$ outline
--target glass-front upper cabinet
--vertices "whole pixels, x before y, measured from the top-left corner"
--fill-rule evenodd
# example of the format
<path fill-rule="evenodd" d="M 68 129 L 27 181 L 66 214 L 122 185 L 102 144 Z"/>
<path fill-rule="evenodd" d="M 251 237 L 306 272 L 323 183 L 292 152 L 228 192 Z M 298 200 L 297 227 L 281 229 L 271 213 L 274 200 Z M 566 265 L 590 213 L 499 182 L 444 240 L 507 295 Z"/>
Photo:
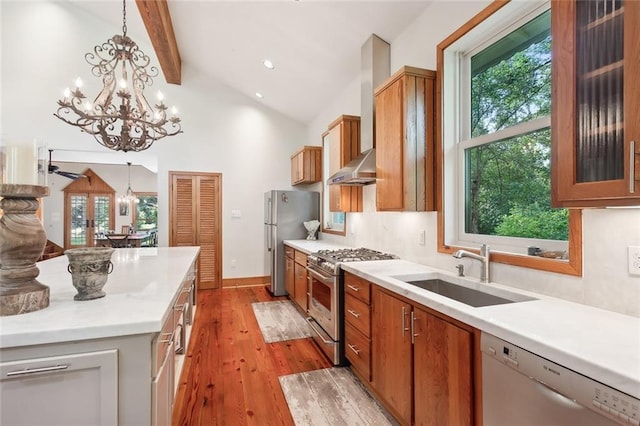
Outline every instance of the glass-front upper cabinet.
<path fill-rule="evenodd" d="M 552 192 L 554 206 L 573 207 L 640 205 L 640 48 L 640 2 L 629 0 L 552 0 L 553 88 L 552 127 Z"/>

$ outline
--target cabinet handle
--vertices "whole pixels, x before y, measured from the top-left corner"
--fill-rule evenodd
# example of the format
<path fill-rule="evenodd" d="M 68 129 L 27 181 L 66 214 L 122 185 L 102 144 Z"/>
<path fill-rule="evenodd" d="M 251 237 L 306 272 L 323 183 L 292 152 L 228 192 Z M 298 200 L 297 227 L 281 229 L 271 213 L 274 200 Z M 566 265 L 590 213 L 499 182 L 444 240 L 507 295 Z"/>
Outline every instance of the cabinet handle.
<path fill-rule="evenodd" d="M 347 311 L 353 316 L 356 318 L 359 318 L 360 316 L 361 315 L 357 313 L 357 312 L 350 309 Z"/>
<path fill-rule="evenodd" d="M 359 354 L 361 350 L 357 349 L 358 348 L 354 345 L 350 344 L 346 345 L 357 355 L 359 355 Z"/>
<path fill-rule="evenodd" d="M 630 144 L 629 168 L 629 192 L 634 194 L 635 190 L 635 158 L 636 154 L 635 149 L 635 141 L 631 141 Z"/>
<path fill-rule="evenodd" d="M 406 330 L 407 331 L 409 331 L 409 328 L 405 326 L 405 317 L 409 314 L 407 314 L 405 306 L 402 306 L 402 335 L 404 338 Z"/>
<path fill-rule="evenodd" d="M 162 336 L 167 336 L 170 338 L 166 339 L 162 339 L 162 338 L 157 342 L 160 343 L 168 343 L 172 342 L 173 338 L 173 333 L 162 333 Z"/>
<path fill-rule="evenodd" d="M 37 368 L 30 369 L 28 368 L 22 370 L 14 371 L 6 373 L 7 377 L 31 374 L 48 372 L 64 370 L 70 366 L 68 365 L 60 365 Z"/>
<path fill-rule="evenodd" d="M 355 292 L 359 292 L 361 290 L 357 287 L 353 286 L 349 284 L 346 286 Z"/>
<path fill-rule="evenodd" d="M 419 336 L 419 334 L 415 333 L 415 320 L 418 319 L 415 315 L 414 311 L 412 311 L 411 314 L 411 343 L 414 344 L 415 344 L 415 337 Z"/>

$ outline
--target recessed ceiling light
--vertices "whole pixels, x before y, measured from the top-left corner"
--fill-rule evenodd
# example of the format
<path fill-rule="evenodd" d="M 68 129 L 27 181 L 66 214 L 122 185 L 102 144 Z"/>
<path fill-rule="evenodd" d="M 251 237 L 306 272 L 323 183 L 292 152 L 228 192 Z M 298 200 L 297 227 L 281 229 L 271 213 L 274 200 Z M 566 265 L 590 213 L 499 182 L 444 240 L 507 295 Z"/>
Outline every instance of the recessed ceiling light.
<path fill-rule="evenodd" d="M 257 92 L 255 93 L 256 97 L 257 97 L 261 99 L 265 96 L 260 92 Z"/>
<path fill-rule="evenodd" d="M 269 69 L 274 69 L 275 67 L 273 63 L 270 60 L 266 59 L 263 62 L 264 66 Z"/>

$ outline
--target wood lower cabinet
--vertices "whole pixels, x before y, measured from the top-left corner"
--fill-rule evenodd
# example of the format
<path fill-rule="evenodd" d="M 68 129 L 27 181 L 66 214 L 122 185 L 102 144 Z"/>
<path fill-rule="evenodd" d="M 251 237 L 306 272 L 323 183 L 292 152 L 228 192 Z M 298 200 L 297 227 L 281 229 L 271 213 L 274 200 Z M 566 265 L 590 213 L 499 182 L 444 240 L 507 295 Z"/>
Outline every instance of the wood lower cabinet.
<path fill-rule="evenodd" d="M 293 299 L 295 292 L 295 286 L 294 255 L 294 249 L 293 249 L 285 245 L 285 288 L 291 299 Z"/>
<path fill-rule="evenodd" d="M 430 70 L 405 66 L 375 90 L 376 112 L 376 207 L 378 211 L 423 211 L 435 209 L 434 139 L 435 99 L 434 89 L 436 73 Z"/>
<path fill-rule="evenodd" d="M 432 425 L 475 425 L 474 368 L 475 335 L 470 327 L 465 328 L 456 322 L 431 312 L 425 308 L 395 295 L 374 285 L 372 289 L 372 357 L 371 386 L 382 402 L 401 424 Z"/>
<path fill-rule="evenodd" d="M 308 308 L 308 283 L 306 267 L 307 265 L 307 254 L 301 251 L 295 250 L 289 246 L 285 246 L 285 287 L 291 300 L 294 301 L 301 311 L 306 313 Z"/>
<path fill-rule="evenodd" d="M 371 324 L 370 283 L 363 279 L 345 271 L 345 307 L 344 311 L 345 319 L 345 356 L 350 361 L 352 368 L 359 377 L 367 382 L 371 381 Z"/>
<path fill-rule="evenodd" d="M 305 146 L 291 156 L 291 184 L 294 185 L 314 183 L 321 181 L 322 177 L 322 147 L 318 146 Z"/>

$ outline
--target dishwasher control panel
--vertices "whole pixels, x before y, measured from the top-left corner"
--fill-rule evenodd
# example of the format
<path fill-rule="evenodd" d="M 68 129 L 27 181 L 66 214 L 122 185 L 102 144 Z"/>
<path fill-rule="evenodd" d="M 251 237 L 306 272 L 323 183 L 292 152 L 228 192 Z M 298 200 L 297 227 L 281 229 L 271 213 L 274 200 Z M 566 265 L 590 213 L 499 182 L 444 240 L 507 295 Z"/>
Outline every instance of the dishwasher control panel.
<path fill-rule="evenodd" d="M 487 333 L 483 333 L 481 339 L 481 349 L 483 357 L 487 356 L 496 360 L 528 377 L 554 392 L 568 399 L 602 415 L 621 425 L 640 426 L 640 400 L 634 397 L 603 384 L 583 375 Z"/>

